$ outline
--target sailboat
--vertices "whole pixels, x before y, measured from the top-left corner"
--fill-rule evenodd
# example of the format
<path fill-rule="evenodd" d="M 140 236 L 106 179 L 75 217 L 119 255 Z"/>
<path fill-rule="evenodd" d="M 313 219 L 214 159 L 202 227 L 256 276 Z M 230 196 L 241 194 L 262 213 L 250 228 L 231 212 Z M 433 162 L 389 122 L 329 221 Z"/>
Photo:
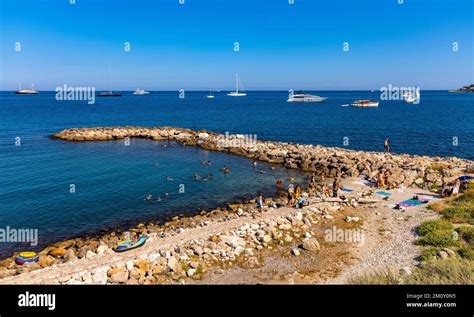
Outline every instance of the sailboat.
<path fill-rule="evenodd" d="M 26 95 L 31 95 L 38 94 L 38 91 L 34 90 L 33 85 L 32 83 L 31 88 L 32 89 L 22 89 L 21 86 L 21 82 L 19 85 L 19 90 L 14 92 L 15 94 Z"/>
<path fill-rule="evenodd" d="M 108 69 L 108 73 L 109 87 L 109 91 L 107 92 L 102 92 L 96 95 L 99 97 L 115 97 L 122 96 L 122 94 L 118 92 L 112 92 L 111 87 L 110 73 L 110 69 Z"/>
<path fill-rule="evenodd" d="M 209 90 L 209 95 L 205 96 L 207 97 L 205 98 L 212 99 L 216 96 L 212 95 L 211 87 Z"/>
<path fill-rule="evenodd" d="M 244 90 L 243 87 L 239 93 L 239 83 L 238 74 L 236 74 L 236 90 L 227 94 L 229 96 L 237 97 L 241 96 L 245 96 L 247 95 Z"/>

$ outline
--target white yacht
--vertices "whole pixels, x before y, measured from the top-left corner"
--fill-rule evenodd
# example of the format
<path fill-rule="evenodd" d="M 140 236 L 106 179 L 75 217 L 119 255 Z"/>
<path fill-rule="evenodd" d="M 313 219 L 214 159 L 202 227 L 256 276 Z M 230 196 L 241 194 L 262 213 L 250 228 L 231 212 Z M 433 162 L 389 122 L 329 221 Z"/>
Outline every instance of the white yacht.
<path fill-rule="evenodd" d="M 145 95 L 149 94 L 149 92 L 142 89 L 137 88 L 133 93 L 133 95 Z"/>
<path fill-rule="evenodd" d="M 33 85 L 32 83 L 31 88 L 32 89 L 22 89 L 21 86 L 21 82 L 19 85 L 19 90 L 14 92 L 15 94 L 28 95 L 38 94 L 38 91 L 34 90 Z"/>
<path fill-rule="evenodd" d="M 287 102 L 321 102 L 326 100 L 328 98 L 326 97 L 321 97 L 316 95 L 306 94 L 301 91 L 298 91 L 294 94 L 290 94 L 289 98 L 288 98 Z"/>
<path fill-rule="evenodd" d="M 243 87 L 239 92 L 239 82 L 240 82 L 238 78 L 238 74 L 236 74 L 236 90 L 227 94 L 229 96 L 237 97 L 241 96 L 245 96 L 247 95 L 244 90 Z M 242 86 L 243 86 L 241 82 L 240 84 Z"/>

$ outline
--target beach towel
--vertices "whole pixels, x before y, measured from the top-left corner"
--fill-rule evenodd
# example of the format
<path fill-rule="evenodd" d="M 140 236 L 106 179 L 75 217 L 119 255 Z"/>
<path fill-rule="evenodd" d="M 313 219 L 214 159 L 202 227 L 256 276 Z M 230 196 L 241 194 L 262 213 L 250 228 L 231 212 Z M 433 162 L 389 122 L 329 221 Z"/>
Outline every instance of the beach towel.
<path fill-rule="evenodd" d="M 389 192 L 382 191 L 378 191 L 374 193 L 385 196 L 389 196 L 392 194 Z"/>
<path fill-rule="evenodd" d="M 403 201 L 399 203 L 400 206 L 405 207 L 411 207 L 420 205 L 424 203 L 426 203 L 426 201 L 422 201 L 414 199 L 410 199 Z"/>
<path fill-rule="evenodd" d="M 353 190 L 346 188 L 342 187 L 341 190 L 341 191 L 348 192 L 352 192 Z"/>
<path fill-rule="evenodd" d="M 462 182 L 464 181 L 473 180 L 474 178 L 473 176 L 463 175 L 465 176 L 460 176 L 458 179 Z"/>

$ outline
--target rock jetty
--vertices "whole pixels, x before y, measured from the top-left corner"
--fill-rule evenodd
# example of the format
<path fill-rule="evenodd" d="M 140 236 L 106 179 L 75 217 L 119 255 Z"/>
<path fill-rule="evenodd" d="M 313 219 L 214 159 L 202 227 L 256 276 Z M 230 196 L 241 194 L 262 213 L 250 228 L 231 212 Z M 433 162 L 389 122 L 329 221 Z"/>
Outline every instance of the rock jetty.
<path fill-rule="evenodd" d="M 474 165 L 472 161 L 451 157 L 434 157 L 387 153 L 358 151 L 339 148 L 269 141 L 261 141 L 242 134 L 223 134 L 202 130 L 197 131 L 183 128 L 167 127 L 144 127 L 129 126 L 119 127 L 72 128 L 53 135 L 52 138 L 70 141 L 100 141 L 133 138 L 146 138 L 156 140 L 172 140 L 187 145 L 199 146 L 205 149 L 231 153 L 258 160 L 276 164 L 281 164 L 288 168 L 297 169 L 309 172 L 314 172 L 318 175 L 324 174 L 330 177 L 352 177 L 365 176 L 367 180 L 375 182 L 380 172 L 387 170 L 391 173 L 390 180 L 391 184 L 396 187 L 403 186 L 408 187 L 412 185 L 428 189 L 441 185 L 442 176 L 448 179 L 474 169 Z"/>

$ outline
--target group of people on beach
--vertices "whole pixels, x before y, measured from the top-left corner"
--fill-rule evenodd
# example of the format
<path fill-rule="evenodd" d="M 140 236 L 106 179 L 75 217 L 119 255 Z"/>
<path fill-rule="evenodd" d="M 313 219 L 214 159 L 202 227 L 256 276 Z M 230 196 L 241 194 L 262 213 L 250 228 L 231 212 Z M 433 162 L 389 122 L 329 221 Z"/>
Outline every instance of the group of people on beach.
<path fill-rule="evenodd" d="M 393 187 L 393 185 L 390 180 L 391 172 L 387 169 L 383 170 L 380 170 L 377 177 L 377 182 L 376 186 L 379 188 L 388 189 L 392 189 Z"/>

